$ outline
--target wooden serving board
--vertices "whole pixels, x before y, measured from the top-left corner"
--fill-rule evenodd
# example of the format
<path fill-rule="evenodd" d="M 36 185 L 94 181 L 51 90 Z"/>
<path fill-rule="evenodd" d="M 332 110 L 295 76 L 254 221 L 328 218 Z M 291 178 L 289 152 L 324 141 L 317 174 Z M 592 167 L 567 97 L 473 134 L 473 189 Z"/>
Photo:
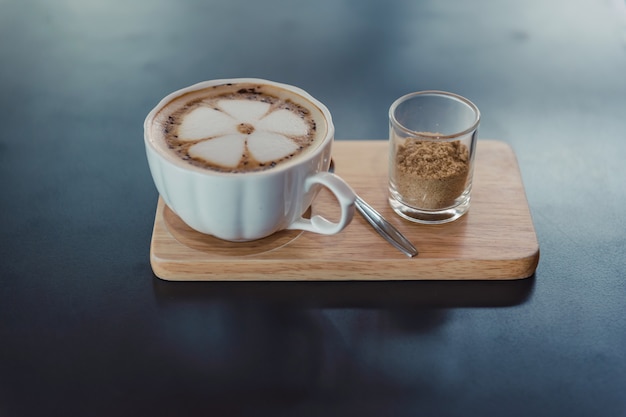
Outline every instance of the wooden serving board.
<path fill-rule="evenodd" d="M 153 272 L 162 279 L 183 281 L 360 280 L 501 280 L 525 278 L 533 275 L 539 260 L 539 247 L 515 155 L 509 145 L 501 141 L 483 140 L 478 141 L 471 205 L 468 213 L 456 221 L 440 225 L 423 225 L 404 220 L 393 212 L 387 201 L 387 141 L 361 141 L 336 141 L 333 150 L 336 173 L 347 181 L 359 195 L 391 222 L 412 241 L 419 251 L 418 257 L 408 258 L 388 243 L 357 213 L 349 226 L 337 235 L 325 236 L 307 232 L 285 231 L 254 242 L 232 243 L 193 231 L 187 226 L 159 199 L 155 219 L 150 255 Z M 323 189 L 311 208 L 312 213 L 323 213 L 332 219 L 335 214 L 333 196 Z"/>

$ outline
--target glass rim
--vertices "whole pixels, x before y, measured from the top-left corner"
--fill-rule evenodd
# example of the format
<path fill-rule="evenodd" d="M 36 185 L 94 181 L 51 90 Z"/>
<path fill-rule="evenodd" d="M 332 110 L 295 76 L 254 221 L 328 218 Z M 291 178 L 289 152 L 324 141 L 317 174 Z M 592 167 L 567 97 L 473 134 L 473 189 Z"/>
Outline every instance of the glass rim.
<path fill-rule="evenodd" d="M 404 132 L 412 136 L 418 136 L 427 139 L 454 139 L 468 134 L 476 130 L 481 120 L 481 116 L 480 111 L 474 103 L 468 99 L 458 94 L 437 90 L 425 90 L 406 94 L 400 97 L 393 102 L 389 110 L 389 119 L 393 125 L 397 127 Z M 415 131 L 406 127 L 396 119 L 395 112 L 398 106 L 410 99 L 414 98 L 419 96 L 436 96 L 454 100 L 464 104 L 470 108 L 475 113 L 475 120 L 470 126 L 462 131 L 446 135 L 438 134 L 426 134 L 422 132 Z"/>

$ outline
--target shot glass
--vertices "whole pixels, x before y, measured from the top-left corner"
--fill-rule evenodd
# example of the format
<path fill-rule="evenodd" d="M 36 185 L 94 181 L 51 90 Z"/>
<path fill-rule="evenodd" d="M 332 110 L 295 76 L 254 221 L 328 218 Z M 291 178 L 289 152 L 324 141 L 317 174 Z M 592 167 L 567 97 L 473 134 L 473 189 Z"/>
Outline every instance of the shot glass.
<path fill-rule="evenodd" d="M 422 91 L 408 94 L 397 99 L 391 106 L 389 112 L 390 129 L 389 152 L 389 202 L 394 211 L 403 218 L 419 223 L 436 224 L 454 221 L 466 213 L 470 206 L 474 161 L 480 117 L 479 109 L 469 100 L 456 94 L 439 91 Z"/>

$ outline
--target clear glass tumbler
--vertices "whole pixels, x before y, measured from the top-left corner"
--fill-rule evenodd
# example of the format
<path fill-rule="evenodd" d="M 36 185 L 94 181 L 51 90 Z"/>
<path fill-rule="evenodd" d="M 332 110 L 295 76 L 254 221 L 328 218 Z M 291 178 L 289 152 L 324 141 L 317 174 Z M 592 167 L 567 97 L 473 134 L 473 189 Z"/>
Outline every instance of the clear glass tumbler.
<path fill-rule="evenodd" d="M 470 204 L 473 172 L 480 113 L 477 107 L 469 100 L 456 94 L 439 91 L 423 91 L 405 95 L 396 100 L 389 109 L 390 133 L 389 170 L 389 202 L 394 211 L 402 217 L 415 222 L 433 224 L 450 222 L 457 219 L 468 211 Z"/>

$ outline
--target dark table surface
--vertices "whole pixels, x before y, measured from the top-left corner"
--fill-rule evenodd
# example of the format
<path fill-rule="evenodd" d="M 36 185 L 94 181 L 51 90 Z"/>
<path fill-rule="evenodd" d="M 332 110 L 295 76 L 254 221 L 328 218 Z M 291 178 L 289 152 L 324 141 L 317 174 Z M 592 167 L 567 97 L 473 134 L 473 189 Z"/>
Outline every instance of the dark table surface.
<path fill-rule="evenodd" d="M 437 1 L 325 0 L 307 2 L 224 0 L 59 0 L 1 0 L 0 9 L 0 416 L 118 416 L 273 415 L 457 416 L 476 415 L 537 416 L 626 416 L 626 76 L 626 5 L 620 0 Z M 386 139 L 388 106 L 401 94 L 424 89 L 448 90 L 469 97 L 482 110 L 481 137 L 508 141 L 516 152 L 541 250 L 541 259 L 534 277 L 508 282 L 171 283 L 155 278 L 148 259 L 157 196 L 144 155 L 142 122 L 149 109 L 166 93 L 205 79 L 246 76 L 266 78 L 300 86 L 325 103 L 334 115 L 337 139 Z"/>

